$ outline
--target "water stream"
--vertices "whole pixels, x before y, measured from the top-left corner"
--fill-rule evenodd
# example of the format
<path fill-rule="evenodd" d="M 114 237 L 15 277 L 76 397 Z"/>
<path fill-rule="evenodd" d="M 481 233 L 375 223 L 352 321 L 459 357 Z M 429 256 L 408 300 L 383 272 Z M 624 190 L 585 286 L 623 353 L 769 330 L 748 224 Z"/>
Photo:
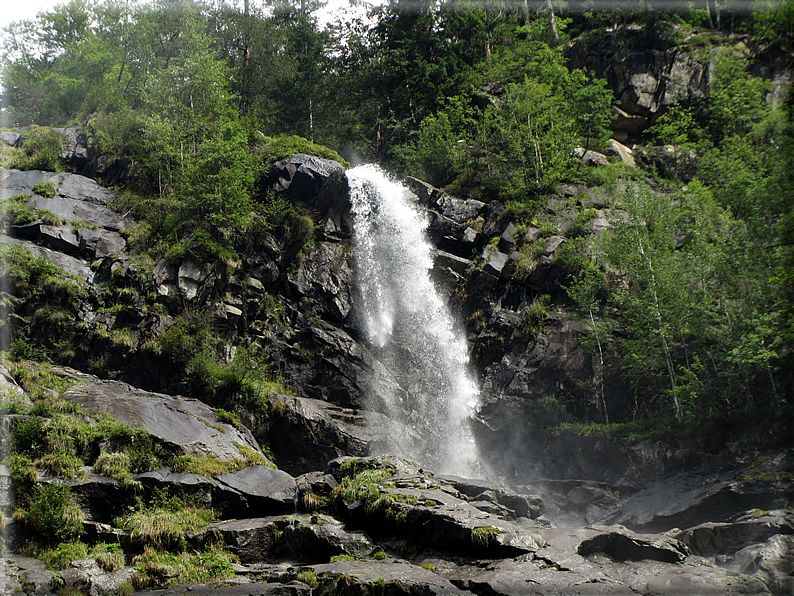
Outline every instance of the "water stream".
<path fill-rule="evenodd" d="M 447 302 L 438 292 L 430 276 L 433 263 L 433 248 L 427 236 L 428 221 L 415 196 L 402 184 L 392 181 L 375 165 L 358 166 L 348 172 L 354 228 L 356 274 L 360 297 L 359 315 L 372 352 L 392 373 L 403 391 L 375 392 L 368 407 L 386 414 L 394 420 L 411 427 L 420 440 L 409 443 L 389 445 L 392 451 L 408 456 L 437 471 L 471 477 L 479 476 L 479 459 L 469 420 L 478 407 L 479 393 L 469 369 L 468 350 L 464 335 L 456 326 Z"/>

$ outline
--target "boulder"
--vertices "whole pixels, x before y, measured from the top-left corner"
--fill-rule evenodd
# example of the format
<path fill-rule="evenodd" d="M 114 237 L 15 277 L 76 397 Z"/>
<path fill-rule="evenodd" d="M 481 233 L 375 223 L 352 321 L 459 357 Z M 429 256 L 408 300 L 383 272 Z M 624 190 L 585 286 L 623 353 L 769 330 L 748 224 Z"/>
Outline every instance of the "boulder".
<path fill-rule="evenodd" d="M 465 594 L 447 580 L 428 570 L 404 561 L 386 559 L 379 561 L 343 561 L 321 565 L 311 566 L 320 579 L 318 590 L 324 593 L 353 594 L 379 593 L 400 596 L 429 595 L 446 596 Z"/>
<path fill-rule="evenodd" d="M 244 468 L 236 472 L 217 476 L 214 480 L 212 499 L 214 505 L 220 508 L 224 518 L 232 518 L 279 514 L 296 511 L 297 505 L 297 484 L 295 478 L 283 471 L 266 466 L 257 465 Z"/>
<path fill-rule="evenodd" d="M 694 554 L 702 556 L 712 556 L 717 554 L 731 555 L 752 544 L 765 542 L 773 536 L 794 534 L 794 511 L 788 509 L 780 510 L 751 512 L 731 522 L 707 522 L 678 532 L 673 535 L 689 548 Z"/>
<path fill-rule="evenodd" d="M 514 518 L 525 517 L 534 519 L 540 516 L 544 510 L 543 500 L 536 495 L 520 494 L 508 488 L 499 486 L 488 481 L 462 478 L 457 476 L 440 474 L 442 475 L 435 475 L 435 479 L 450 485 L 476 506 L 477 502 L 489 502 L 500 507 L 505 510 L 506 514 Z"/>
<path fill-rule="evenodd" d="M 777 535 L 770 538 L 763 546 L 754 560 L 754 564 L 758 570 L 758 575 L 762 578 L 773 594 L 780 595 L 789 595 L 794 593 L 794 535 Z"/>
<path fill-rule="evenodd" d="M 587 538 L 581 542 L 577 549 L 577 554 L 586 557 L 596 554 L 602 554 L 616 561 L 629 561 L 650 560 L 671 563 L 679 563 L 687 556 L 688 550 L 684 544 L 671 537 L 647 536 L 639 535 L 623 528 L 610 528 L 593 526 L 593 528 L 601 531 L 597 535 Z"/>
<path fill-rule="evenodd" d="M 82 260 L 78 258 L 40 246 L 30 241 L 14 238 L 0 234 L 0 245 L 14 245 L 22 248 L 31 254 L 36 258 L 46 260 L 57 266 L 65 272 L 89 283 L 93 281 L 95 277 L 94 271 Z"/>
<path fill-rule="evenodd" d="M 197 400 L 146 392 L 117 381 L 98 381 L 94 383 L 72 386 L 61 395 L 63 399 L 79 405 L 92 415 L 106 413 L 115 418 L 136 427 L 144 428 L 165 445 L 178 452 L 199 456 L 211 456 L 222 460 L 245 459 L 237 445 L 243 445 L 261 454 L 258 444 L 248 430 L 241 430 L 220 421 L 214 409 Z"/>
<path fill-rule="evenodd" d="M 274 163 L 271 170 L 270 179 L 277 193 L 283 194 L 288 199 L 304 206 L 320 215 L 322 227 L 326 234 L 339 237 L 349 237 L 352 232 L 352 223 L 350 217 L 350 205 L 348 197 L 348 184 L 344 169 L 338 162 L 302 154 L 295 154 L 292 158 Z"/>
<path fill-rule="evenodd" d="M 132 577 L 136 572 L 135 567 L 126 567 L 122 569 L 110 572 L 104 570 L 94 558 L 73 561 L 70 567 L 61 571 L 61 576 L 64 588 L 91 595 L 112 594 L 118 594 L 122 584 L 129 584 Z"/>
<path fill-rule="evenodd" d="M 412 429 L 377 412 L 342 407 L 320 400 L 290 396 L 273 396 L 270 400 L 283 402 L 284 413 L 272 415 L 264 436 L 280 466 L 294 474 L 303 474 L 325 466 L 326 462 L 343 455 L 364 456 L 371 452 L 386 451 L 392 444 L 418 444 L 420 439 Z"/>
<path fill-rule="evenodd" d="M 505 520 L 477 508 L 472 504 L 456 496 L 456 490 L 443 484 L 414 464 L 404 460 L 397 464 L 387 455 L 377 458 L 370 458 L 358 464 L 361 469 L 383 465 L 398 470 L 394 475 L 378 483 L 378 492 L 388 504 L 382 507 L 373 507 L 357 501 L 350 503 L 337 498 L 337 505 L 344 517 L 357 527 L 361 527 L 374 536 L 403 536 L 419 544 L 439 551 L 493 558 L 519 555 L 536 551 L 546 543 L 534 530 L 533 526 Z"/>

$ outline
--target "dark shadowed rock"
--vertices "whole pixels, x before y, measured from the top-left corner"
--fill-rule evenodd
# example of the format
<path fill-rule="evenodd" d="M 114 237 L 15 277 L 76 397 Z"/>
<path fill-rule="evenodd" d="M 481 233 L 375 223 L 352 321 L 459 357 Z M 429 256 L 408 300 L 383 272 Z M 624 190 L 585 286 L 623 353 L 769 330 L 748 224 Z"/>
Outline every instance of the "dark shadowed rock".
<path fill-rule="evenodd" d="M 271 583 L 245 583 L 238 585 L 229 585 L 221 586 L 202 584 L 186 586 L 182 585 L 171 588 L 140 592 L 135 592 L 136 596 L 184 596 L 187 592 L 193 596 L 311 596 L 313 588 L 301 583 L 284 584 L 275 582 Z"/>
<path fill-rule="evenodd" d="M 717 523 L 709 522 L 675 533 L 674 536 L 689 548 L 694 554 L 702 556 L 711 556 L 717 554 L 730 555 L 751 544 L 764 542 L 775 535 L 794 534 L 794 512 L 788 509 L 763 512 L 759 511 L 742 516 L 732 522 Z"/>
<path fill-rule="evenodd" d="M 327 563 L 332 556 L 344 554 L 359 558 L 367 557 L 379 549 L 362 531 L 347 531 L 339 521 L 325 515 L 292 515 L 230 520 L 213 524 L 204 529 L 189 536 L 191 542 L 199 547 L 220 542 L 239 557 L 242 564 L 264 563 L 284 558 L 304 563 Z"/>
<path fill-rule="evenodd" d="M 326 234 L 348 237 L 352 231 L 349 211 L 350 206 L 347 194 L 348 186 L 344 168 L 338 162 L 302 154 L 296 154 L 290 159 L 277 162 L 272 166 L 271 176 L 276 192 L 282 194 L 290 200 L 305 206 L 312 211 L 316 211 L 321 217 L 321 225 Z"/>
<path fill-rule="evenodd" d="M 451 485 L 471 501 L 485 501 L 500 506 L 512 517 L 526 517 L 534 519 L 540 516 L 544 510 L 544 503 L 538 495 L 520 494 L 510 489 L 482 480 L 465 479 L 460 477 L 442 474 L 434 476 L 438 480 Z"/>
<path fill-rule="evenodd" d="M 70 487 L 73 500 L 82 510 L 87 520 L 102 523 L 111 523 L 116 516 L 124 509 L 128 496 L 132 496 L 129 492 L 125 491 L 117 480 L 110 479 L 91 472 L 86 474 L 86 478 L 72 480 L 65 483 Z"/>
<path fill-rule="evenodd" d="M 585 557 L 596 554 L 603 554 L 616 561 L 627 561 L 650 560 L 672 563 L 679 563 L 688 555 L 687 548 L 680 542 L 670 537 L 658 537 L 642 536 L 623 529 L 604 528 L 602 533 L 582 541 L 577 549 L 578 554 Z"/>
<path fill-rule="evenodd" d="M 198 474 L 173 472 L 168 468 L 162 468 L 148 472 L 139 474 L 134 477 L 151 493 L 164 489 L 170 494 L 190 499 L 208 506 L 212 504 L 212 491 L 217 485 L 213 480 Z"/>
<path fill-rule="evenodd" d="M 320 400 L 290 396 L 272 396 L 270 402 L 281 401 L 284 405 L 284 414 L 271 417 L 264 435 L 281 467 L 295 474 L 301 474 L 324 467 L 328 461 L 343 455 L 364 456 L 373 451 L 384 452 L 391 444 L 419 444 L 419 437 L 410 427 L 376 412 L 342 407 Z"/>

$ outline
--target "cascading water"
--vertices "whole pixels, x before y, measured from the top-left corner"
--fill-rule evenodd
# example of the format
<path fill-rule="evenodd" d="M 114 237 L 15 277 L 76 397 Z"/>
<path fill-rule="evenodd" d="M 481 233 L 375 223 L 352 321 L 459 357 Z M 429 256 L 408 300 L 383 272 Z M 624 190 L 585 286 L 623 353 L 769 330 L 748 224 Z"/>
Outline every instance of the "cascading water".
<path fill-rule="evenodd" d="M 389 445 L 391 450 L 412 458 L 438 471 L 471 477 L 480 476 L 479 459 L 469 423 L 478 406 L 478 389 L 470 374 L 465 337 L 455 329 L 454 321 L 446 302 L 438 293 L 430 276 L 433 260 L 433 250 L 426 233 L 428 222 L 416 202 L 416 197 L 402 185 L 390 180 L 377 166 L 367 165 L 348 170 L 354 224 L 355 260 L 360 298 L 359 314 L 373 354 L 393 373 L 403 391 L 377 392 L 378 397 L 369 406 L 411 427 L 419 438 L 418 444 Z"/>

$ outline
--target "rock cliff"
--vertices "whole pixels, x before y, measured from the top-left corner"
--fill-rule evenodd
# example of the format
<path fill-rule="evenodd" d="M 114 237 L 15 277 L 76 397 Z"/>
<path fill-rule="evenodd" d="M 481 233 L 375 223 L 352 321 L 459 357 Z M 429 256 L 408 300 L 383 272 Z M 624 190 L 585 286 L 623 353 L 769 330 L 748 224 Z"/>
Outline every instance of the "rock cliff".
<path fill-rule="evenodd" d="M 372 354 L 359 327 L 346 177 L 340 164 L 304 155 L 275 163 L 268 183 L 275 193 L 311 212 L 315 239 L 310 243 L 295 229 L 272 229 L 236 262 L 192 253 L 153 263 L 135 256 L 128 247 L 136 224 L 128 214 L 113 211 L 116 192 L 76 173 L 0 171 L 1 197 L 15 197 L 32 215 L 29 222 L 10 224 L 0 240 L 37 277 L 35 288 L 13 273 L 4 293 L 4 332 L 30 358 L 42 344 L 67 365 L 50 372 L 70 385 L 69 389 L 45 388 L 51 403 L 67 402 L 88 418 L 103 413 L 148 432 L 161 454 L 248 462 L 241 470 L 206 475 L 160 467 L 122 481 L 104 476 L 96 463 L 68 483 L 91 540 L 119 542 L 128 553 L 142 549 L 134 534 L 115 527 L 135 485 L 147 498 L 162 490 L 199 501 L 222 512 L 221 518 L 183 537 L 196 550 L 219 542 L 237 557 L 234 582 L 222 588 L 192 587 L 193 592 L 241 594 L 314 593 L 538 594 L 611 592 L 633 594 L 724 593 L 790 593 L 792 468 L 786 427 L 770 428 L 766 437 L 733 436 L 728 458 L 727 441 L 624 439 L 576 434 L 558 426 L 573 416 L 590 419 L 630 410 L 631 393 L 617 368 L 599 371 L 592 350 L 586 349 L 587 326 L 565 298 L 563 246 L 578 234 L 602 234 L 613 218 L 605 188 L 568 185 L 547 200 L 548 226 L 518 226 L 500 204 L 458 199 L 413 178 L 405 181 L 426 212 L 436 252 L 433 275 L 465 326 L 483 398 L 474 429 L 492 479 L 486 482 L 436 475 L 396 456 L 378 457 L 395 434 L 410 442 L 416 430 L 364 408 L 369 393 L 401 391 L 399 379 Z M 176 377 L 163 347 L 182 324 L 187 335 L 200 332 L 196 313 L 205 313 L 220 352 L 232 363 L 242 348 L 267 357 L 270 375 L 291 392 L 273 391 L 258 403 L 233 401 L 223 389 L 194 385 Z M 132 575 L 129 566 L 117 577 L 100 569 L 94 559 L 83 559 L 61 572 L 63 586 L 90 593 L 113 592 Z M 650 82 L 632 75 L 625 101 L 652 114 L 668 95 L 699 90 L 702 72 L 680 87 L 645 92 Z M 52 575 L 24 557 L 10 558 L 6 587 L 46 592 Z M 580 208 L 594 213 L 583 229 L 573 229 Z M 600 373 L 609 398 L 600 399 L 592 389 Z M 29 396 L 36 383 L 21 389 L 9 378 L 10 393 Z M 50 263 L 56 269 L 31 266 L 22 253 Z M 106 449 L 101 443 L 85 448 L 84 461 Z M 58 483 L 50 473 L 40 473 L 36 485 Z M 83 159 L 79 132 L 75 132 L 75 159 Z M 37 194 L 43 183 L 51 183 L 55 193 Z M 520 249 L 535 246 L 530 261 Z"/>

